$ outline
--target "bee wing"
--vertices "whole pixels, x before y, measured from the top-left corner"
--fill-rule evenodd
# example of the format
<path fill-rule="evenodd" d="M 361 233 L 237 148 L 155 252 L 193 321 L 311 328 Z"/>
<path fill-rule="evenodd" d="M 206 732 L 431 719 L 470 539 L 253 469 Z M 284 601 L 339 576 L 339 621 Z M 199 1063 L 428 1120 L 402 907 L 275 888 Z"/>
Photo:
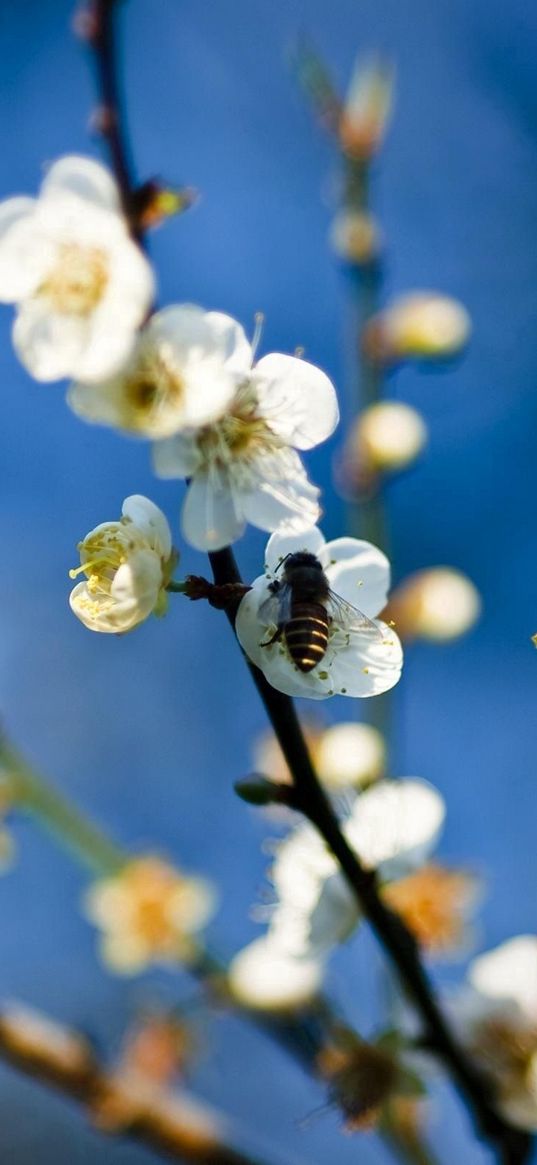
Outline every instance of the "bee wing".
<path fill-rule="evenodd" d="M 261 604 L 258 610 L 258 616 L 263 623 L 272 624 L 279 626 L 288 622 L 290 618 L 292 591 L 291 587 L 285 583 L 281 583 L 276 591 L 270 594 Z"/>
<path fill-rule="evenodd" d="M 382 633 L 376 624 L 358 609 L 330 589 L 326 606 L 327 612 L 336 626 L 345 631 L 362 635 L 372 642 L 382 643 L 383 639 Z"/>

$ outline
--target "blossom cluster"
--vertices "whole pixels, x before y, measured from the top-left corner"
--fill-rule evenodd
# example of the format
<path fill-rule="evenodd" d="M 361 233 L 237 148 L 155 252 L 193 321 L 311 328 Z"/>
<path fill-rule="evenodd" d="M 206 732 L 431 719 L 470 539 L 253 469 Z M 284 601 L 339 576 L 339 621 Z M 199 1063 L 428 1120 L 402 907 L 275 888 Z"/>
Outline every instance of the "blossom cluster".
<path fill-rule="evenodd" d="M 266 575 L 255 582 L 239 613 L 236 631 L 247 654 L 282 691 L 318 699 L 333 695 L 369 696 L 390 688 L 400 676 L 402 657 L 397 635 L 381 622 L 371 623 L 386 604 L 390 569 L 383 554 L 367 543 L 341 538 L 326 544 L 316 524 L 320 517 L 319 490 L 310 482 L 299 454 L 329 438 L 340 419 L 335 388 L 324 372 L 300 357 L 274 353 L 256 359 L 259 334 L 250 342 L 241 324 L 226 314 L 185 303 L 154 311 L 155 280 L 148 259 L 130 235 L 116 184 L 108 171 L 95 160 L 74 156 L 61 159 L 48 170 L 38 199 L 11 198 L 0 207 L 0 291 L 17 306 L 13 341 L 24 364 L 39 381 L 72 377 L 66 401 L 79 417 L 150 441 L 155 474 L 163 478 L 184 478 L 188 484 L 181 517 L 182 536 L 196 549 L 217 551 L 233 543 L 250 523 L 273 534 L 267 548 Z M 176 559 L 168 520 L 150 500 L 135 494 L 124 501 L 121 518 L 98 525 L 79 543 L 80 563 L 70 576 L 84 575 L 70 595 L 71 609 L 88 628 L 107 633 L 127 632 L 153 613 L 163 614 Z M 329 617 L 326 652 L 307 675 L 295 666 L 283 635 L 264 642 L 266 600 L 279 586 L 277 575 L 285 556 L 304 550 L 315 555 L 342 601 L 357 611 L 356 619 Z"/>

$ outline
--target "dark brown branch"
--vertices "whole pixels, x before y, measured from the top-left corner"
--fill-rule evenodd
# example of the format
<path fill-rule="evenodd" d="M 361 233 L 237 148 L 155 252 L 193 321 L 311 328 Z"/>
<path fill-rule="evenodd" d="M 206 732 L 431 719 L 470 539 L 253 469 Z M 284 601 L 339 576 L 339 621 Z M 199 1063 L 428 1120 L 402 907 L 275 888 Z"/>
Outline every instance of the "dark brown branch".
<path fill-rule="evenodd" d="M 506 1123 L 496 1110 L 488 1084 L 452 1033 L 439 1007 L 430 981 L 421 960 L 415 939 L 398 916 L 387 907 L 380 896 L 375 873 L 364 868 L 342 834 L 338 820 L 314 770 L 292 700 L 272 687 L 258 669 L 249 662 L 251 673 L 293 778 L 298 801 L 303 813 L 317 829 L 335 856 L 348 883 L 380 943 L 392 962 L 404 988 L 423 1022 L 428 1044 L 443 1061 L 473 1113 L 478 1130 L 496 1149 L 499 1161 L 504 1165 L 522 1165 L 529 1160 L 531 1141 L 529 1136 Z M 230 548 L 209 555 L 215 583 L 220 586 L 241 583 L 241 576 Z M 229 608 L 226 613 L 233 627 L 236 609 Z"/>
<path fill-rule="evenodd" d="M 224 1123 L 213 1111 L 185 1096 L 163 1089 L 148 1095 L 147 1103 L 141 1103 L 139 1096 L 129 1097 L 128 1082 L 101 1066 L 84 1039 L 76 1033 L 22 1009 L 14 1009 L 0 1015 L 0 1058 L 27 1075 L 80 1103 L 86 1111 L 94 1127 L 117 1136 L 125 1136 L 177 1160 L 206 1165 L 266 1165 L 259 1158 L 246 1155 L 229 1144 Z M 118 1124 L 104 1124 L 100 1116 L 110 1105 L 126 1115 Z"/>
<path fill-rule="evenodd" d="M 88 16 L 88 27 L 87 38 L 93 50 L 100 102 L 97 127 L 107 145 L 111 164 L 120 191 L 124 212 L 129 222 L 133 236 L 137 241 L 141 241 L 142 233 L 135 210 L 136 188 L 120 94 L 116 54 L 115 16 L 119 0 L 91 0 Z"/>

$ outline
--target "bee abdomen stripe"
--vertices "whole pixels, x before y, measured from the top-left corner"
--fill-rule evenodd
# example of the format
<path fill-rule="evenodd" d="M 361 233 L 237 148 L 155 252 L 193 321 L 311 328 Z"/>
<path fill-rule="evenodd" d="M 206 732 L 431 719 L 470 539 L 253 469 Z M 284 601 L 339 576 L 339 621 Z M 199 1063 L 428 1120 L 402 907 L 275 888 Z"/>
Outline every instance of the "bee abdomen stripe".
<path fill-rule="evenodd" d="M 326 627 L 309 627 L 307 623 L 289 623 L 285 631 L 285 635 L 290 636 L 296 640 L 299 638 L 303 638 L 308 641 L 310 637 L 315 637 L 319 640 L 327 640 L 328 634 Z"/>

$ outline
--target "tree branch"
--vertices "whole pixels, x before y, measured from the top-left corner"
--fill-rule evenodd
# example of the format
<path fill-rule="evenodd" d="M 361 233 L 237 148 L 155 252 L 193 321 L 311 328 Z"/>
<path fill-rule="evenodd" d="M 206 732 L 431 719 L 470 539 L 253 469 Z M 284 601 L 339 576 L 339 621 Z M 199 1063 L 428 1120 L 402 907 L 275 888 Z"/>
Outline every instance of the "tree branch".
<path fill-rule="evenodd" d="M 342 834 L 339 822 L 314 770 L 292 700 L 272 687 L 258 669 L 248 661 L 249 669 L 293 778 L 300 809 L 316 828 L 336 858 L 347 881 L 378 940 L 394 965 L 401 982 L 423 1022 L 429 1045 L 443 1061 L 472 1111 L 479 1131 L 496 1149 L 501 1165 L 522 1165 L 530 1159 L 531 1139 L 527 1134 L 510 1126 L 497 1112 L 488 1084 L 452 1033 L 439 1007 L 430 981 L 421 960 L 415 939 L 398 916 L 387 907 L 380 896 L 375 872 L 364 868 Z M 242 581 L 233 552 L 228 548 L 209 555 L 215 583 L 219 586 Z M 235 605 L 226 611 L 230 622 L 234 628 L 236 609 Z"/>
<path fill-rule="evenodd" d="M 127 1082 L 122 1080 L 120 1073 L 109 1072 L 98 1061 L 82 1036 L 43 1017 L 16 1007 L 0 1014 L 0 1058 L 27 1075 L 80 1103 L 85 1110 L 93 1126 L 104 1132 L 128 1137 L 172 1158 L 202 1165 L 268 1165 L 265 1161 L 245 1154 L 228 1143 L 228 1133 L 223 1120 L 211 1110 L 185 1094 L 164 1089 L 149 1091 L 145 1102 L 136 1089 L 130 1097 Z M 127 1115 L 116 1124 L 103 1122 L 99 1115 L 110 1102 Z"/>
<path fill-rule="evenodd" d="M 98 128 L 107 146 L 111 163 L 120 192 L 124 211 L 130 225 L 132 236 L 141 243 L 142 232 L 134 212 L 134 196 L 136 187 L 118 81 L 116 36 L 115 31 L 115 11 L 118 6 L 118 0 L 91 0 L 89 12 L 89 22 L 87 38 L 93 50 L 100 101 L 98 116 Z"/>

